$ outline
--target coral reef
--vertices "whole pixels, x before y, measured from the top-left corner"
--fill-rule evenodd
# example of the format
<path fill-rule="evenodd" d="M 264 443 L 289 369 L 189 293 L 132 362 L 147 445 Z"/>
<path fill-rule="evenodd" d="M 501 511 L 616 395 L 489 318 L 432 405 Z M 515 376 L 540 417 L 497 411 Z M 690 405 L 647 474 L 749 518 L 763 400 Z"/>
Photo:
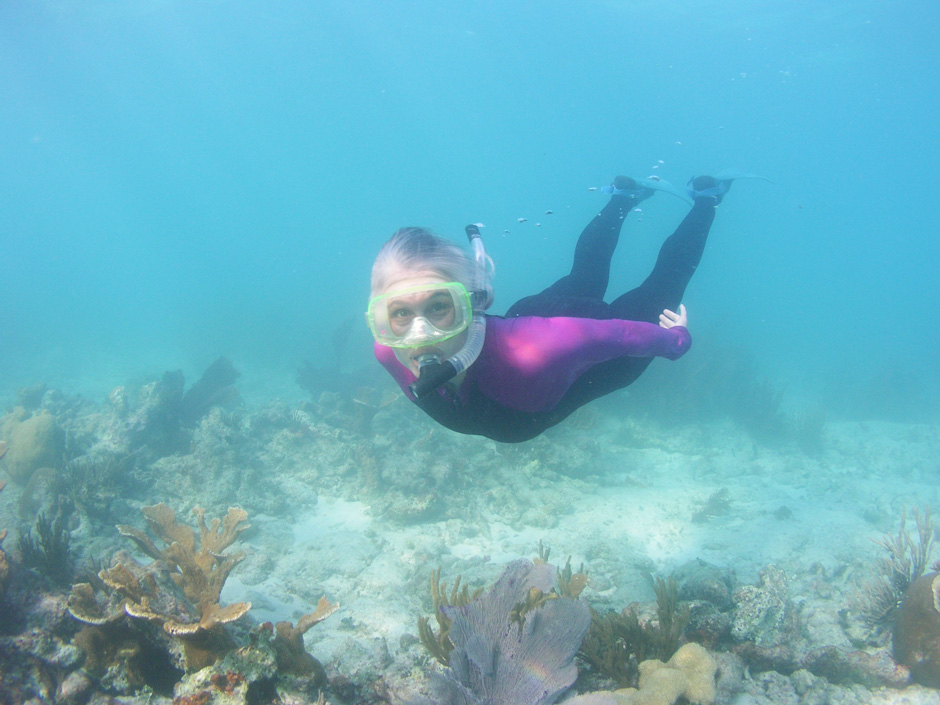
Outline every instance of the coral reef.
<path fill-rule="evenodd" d="M 242 552 L 226 556 L 222 551 L 231 546 L 241 533 L 251 526 L 246 524 L 247 512 L 231 506 L 223 519 L 214 518 L 209 526 L 205 521 L 205 509 L 196 506 L 191 512 L 197 517 L 200 533 L 198 552 L 195 532 L 190 527 L 176 522 L 174 510 L 165 504 L 159 504 L 141 509 L 153 533 L 167 545 L 164 549 L 158 549 L 147 535 L 133 527 L 122 525 L 117 527 L 121 534 L 133 540 L 140 549 L 155 559 L 164 560 L 177 570 L 172 574 L 175 582 L 182 587 L 188 598 L 196 604 L 217 602 L 224 582 L 232 568 L 245 557 Z"/>
<path fill-rule="evenodd" d="M 260 703 L 297 702 L 293 697 L 281 697 L 277 686 L 278 670 L 275 653 L 270 643 L 270 630 L 264 627 L 253 632 L 250 644 L 231 651 L 213 667 L 203 669 L 188 676 L 176 687 L 174 703 L 181 705 L 189 703 L 246 705 Z M 305 698 L 299 702 L 308 702 L 313 699 Z"/>
<path fill-rule="evenodd" d="M 190 623 L 199 618 L 171 576 L 167 565 L 159 560 L 144 566 L 138 564 L 126 551 L 120 551 L 113 557 L 113 566 L 94 575 L 94 583 L 79 583 L 73 586 L 68 602 L 68 612 L 85 627 L 75 636 L 75 643 L 86 653 L 86 670 L 97 678 L 105 689 L 114 693 L 128 693 L 146 686 L 159 693 L 170 694 L 174 685 L 202 652 L 208 639 L 190 644 L 186 637 L 164 628 L 165 622 Z M 224 651 L 235 646 L 231 639 L 215 634 L 217 650 Z M 140 614 L 142 604 L 146 606 L 152 618 Z"/>
<path fill-rule="evenodd" d="M 204 705 L 314 702 L 326 693 L 336 705 L 386 705 L 444 693 L 473 703 L 484 686 L 503 698 L 517 697 L 494 683 L 504 644 L 502 636 L 458 639 L 459 619 L 468 622 L 473 587 L 491 579 L 492 571 L 549 525 L 591 565 L 591 583 L 569 564 L 500 604 L 504 631 L 515 639 L 546 628 L 552 611 L 575 596 L 603 612 L 636 617 L 635 631 L 659 628 L 658 602 L 633 603 L 648 573 L 697 555 L 750 576 L 772 559 L 784 574 L 741 589 L 730 570 L 696 561 L 675 571 L 677 608 L 689 607 L 689 623 L 678 638 L 703 644 L 720 665 L 718 703 L 795 703 L 930 702 L 937 694 L 911 682 L 910 671 L 892 660 L 888 639 L 896 617 L 887 618 L 880 639 L 862 631 L 861 611 L 846 608 L 854 584 L 873 567 L 859 528 L 866 520 L 878 525 L 932 479 L 936 429 L 829 425 L 825 458 L 806 457 L 794 443 L 758 445 L 722 412 L 717 424 L 666 430 L 602 411 L 521 446 L 503 447 L 424 426 L 412 404 L 396 405 L 374 415 L 371 435 L 355 416 L 382 397 L 353 399 L 357 384 L 321 402 L 277 403 L 230 413 L 215 407 L 188 428 L 165 396 L 165 409 L 176 421 L 175 451 L 155 461 L 163 430 L 172 428 L 172 418 L 153 416 L 131 443 L 133 420 L 146 418 L 147 392 L 130 385 L 99 407 L 48 389 L 30 391 L 24 410 L 52 415 L 68 437 L 66 467 L 39 467 L 25 483 L 8 480 L 0 499 L 0 527 L 7 527 L 7 590 L 0 604 L 0 703 L 37 701 L 92 705 L 106 702 Z M 205 617 L 184 591 L 182 566 L 166 556 L 172 544 L 189 541 L 140 523 L 139 506 L 156 498 L 177 509 L 173 524 L 191 524 L 194 557 L 201 553 L 200 528 L 180 507 L 206 506 L 206 530 L 232 505 L 245 507 L 259 531 L 245 559 L 229 570 L 217 605 L 250 600 L 269 623 L 250 630 L 249 617 L 217 626 L 219 639 L 205 645 L 164 626 L 199 627 Z M 69 522 L 76 575 L 90 556 L 111 558 L 74 586 L 67 608 L 61 589 L 21 562 L 15 527 L 55 516 L 61 494 L 76 505 Z M 892 609 L 900 598 L 893 575 L 915 575 L 903 566 L 930 562 L 911 549 L 934 539 L 932 530 L 920 532 L 909 515 L 908 534 L 877 550 L 890 561 L 875 566 Z M 579 703 L 615 703 L 638 694 L 585 691 L 619 687 L 577 654 Z M 835 531 L 855 529 L 832 548 L 817 538 L 822 521 L 813 511 L 825 488 L 837 485 L 847 496 L 826 518 Z M 427 567 L 440 564 L 449 580 L 436 573 L 420 642 L 410 624 L 418 596 L 426 595 Z M 113 529 L 114 524 L 137 526 L 157 550 L 145 559 Z M 661 657 L 647 648 L 623 657 L 632 674 L 619 676 L 625 685 L 639 685 L 640 663 Z M 345 612 L 313 629 L 323 594 L 342 596 Z M 731 491 L 733 521 L 719 520 L 708 493 L 725 486 Z M 526 699 L 536 686 L 502 670 Z M 247 535 L 242 533 L 215 557 L 221 564 Z M 785 502 L 794 520 L 778 523 L 772 511 Z M 891 455 L 878 458 L 877 439 L 891 437 Z M 896 480 L 898 496 L 876 494 L 887 479 Z M 555 703 L 571 696 L 549 680 Z M 677 483 L 660 469 L 670 468 L 690 481 Z M 689 521 L 701 506 L 705 525 Z"/>
<path fill-rule="evenodd" d="M 18 513 L 20 518 L 25 521 L 31 521 L 40 513 L 58 514 L 62 511 L 70 511 L 67 498 L 61 494 L 61 474 L 53 468 L 43 467 L 34 471 L 20 494 L 18 502 Z"/>
<path fill-rule="evenodd" d="M 142 551 L 156 560 L 143 566 L 124 551 L 115 555 L 111 568 L 99 572 L 94 583 L 74 584 L 68 603 L 68 612 L 84 626 L 73 641 L 85 653 L 85 670 L 108 692 L 120 694 L 147 688 L 158 694 L 175 694 L 180 702 L 217 702 L 211 698 L 232 696 L 223 702 L 257 702 L 278 700 L 279 678 L 287 689 L 299 683 L 301 688 L 323 688 L 328 680 L 321 664 L 304 650 L 303 634 L 339 608 L 322 597 L 315 611 L 300 618 L 295 627 L 290 622 L 266 623 L 252 633 L 251 643 L 240 647 L 224 626 L 246 614 L 251 604 L 243 602 L 222 606 L 219 601 L 222 587 L 232 568 L 245 556 L 224 553 L 248 527 L 245 511 L 231 507 L 225 517 L 206 522 L 204 509 L 194 508 L 200 533 L 177 521 L 174 510 L 163 503 L 141 509 L 153 533 L 164 546 L 160 548 L 147 534 L 130 526 L 118 526 L 120 534 L 133 540 Z"/>
<path fill-rule="evenodd" d="M 40 413 L 30 414 L 24 407 L 17 407 L 0 420 L 0 437 L 7 442 L 7 451 L 3 460 L 7 471 L 12 479 L 19 484 L 26 484 L 37 469 L 45 467 L 60 469 L 64 465 L 65 445 L 65 434 L 52 415 L 44 410 Z"/>
<path fill-rule="evenodd" d="M 881 687 L 902 688 L 910 684 L 911 676 L 909 669 L 895 662 L 887 651 L 879 650 L 872 653 L 865 651 L 851 651 L 833 646 L 825 646 L 803 653 L 788 645 L 780 645 L 773 647 L 760 647 L 751 642 L 744 642 L 733 650 L 753 672 L 771 672 L 790 675 L 802 670 L 827 679 L 832 683 L 849 684 L 861 684 L 867 687 Z"/>
<path fill-rule="evenodd" d="M 689 619 L 684 634 L 686 640 L 699 643 L 711 650 L 727 646 L 731 639 L 730 631 L 732 616 L 730 611 L 733 607 L 732 590 L 734 583 L 733 571 L 696 559 L 679 567 L 673 575 L 679 585 L 679 599 L 688 601 Z"/>
<path fill-rule="evenodd" d="M 107 693 L 124 694 L 147 689 L 164 696 L 175 695 L 178 702 L 217 702 L 212 698 L 232 697 L 218 702 L 275 702 L 281 692 L 321 690 L 328 682 L 322 665 L 304 650 L 303 634 L 339 608 L 322 597 L 315 611 L 300 618 L 296 626 L 287 622 L 265 623 L 251 632 L 249 644 L 240 646 L 220 628 L 225 621 L 215 612 L 211 626 L 204 615 L 196 630 L 186 628 L 194 618 L 173 576 L 163 559 L 142 567 L 125 552 L 116 554 L 113 567 L 100 573 L 101 590 L 87 583 L 75 584 L 68 602 L 69 613 L 85 625 L 72 641 L 86 654 L 83 667 Z"/>
<path fill-rule="evenodd" d="M 452 631 L 455 647 L 451 657 L 450 679 L 438 682 L 440 696 L 455 696 L 466 688 L 480 697 L 485 693 L 489 702 L 522 705 L 526 703 L 550 703 L 573 683 L 576 676 L 574 655 L 589 625 L 589 615 L 586 606 L 571 599 L 546 600 L 540 606 L 520 615 L 515 625 L 511 623 L 512 605 L 517 605 L 534 591 L 549 592 L 552 584 L 538 577 L 538 570 L 526 563 L 517 563 L 510 567 L 486 597 L 462 607 L 448 608 L 453 620 Z"/>

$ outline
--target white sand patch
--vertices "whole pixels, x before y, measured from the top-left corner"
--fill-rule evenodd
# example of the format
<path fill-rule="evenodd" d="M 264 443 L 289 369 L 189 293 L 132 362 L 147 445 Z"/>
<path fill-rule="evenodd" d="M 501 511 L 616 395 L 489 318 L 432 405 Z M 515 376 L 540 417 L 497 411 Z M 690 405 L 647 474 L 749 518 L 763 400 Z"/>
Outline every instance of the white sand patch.
<path fill-rule="evenodd" d="M 360 502 L 320 496 L 314 510 L 301 515 L 293 521 L 293 525 L 295 541 L 301 545 L 316 542 L 326 536 L 331 536 L 345 531 L 360 532 L 370 525 L 371 519 L 366 513 L 366 506 Z"/>

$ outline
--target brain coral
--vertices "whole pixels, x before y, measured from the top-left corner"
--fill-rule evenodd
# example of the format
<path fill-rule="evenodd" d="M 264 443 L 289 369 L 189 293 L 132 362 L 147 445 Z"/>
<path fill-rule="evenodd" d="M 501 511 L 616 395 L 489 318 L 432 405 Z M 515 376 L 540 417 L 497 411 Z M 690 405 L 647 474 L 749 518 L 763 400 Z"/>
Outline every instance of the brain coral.
<path fill-rule="evenodd" d="M 34 471 L 41 467 L 60 469 L 63 465 L 65 446 L 65 434 L 52 415 L 46 411 L 30 416 L 22 407 L 19 407 L 6 416 L 2 425 L 2 434 L 8 445 L 8 451 L 4 460 L 5 466 L 11 478 L 18 483 L 27 483 Z"/>

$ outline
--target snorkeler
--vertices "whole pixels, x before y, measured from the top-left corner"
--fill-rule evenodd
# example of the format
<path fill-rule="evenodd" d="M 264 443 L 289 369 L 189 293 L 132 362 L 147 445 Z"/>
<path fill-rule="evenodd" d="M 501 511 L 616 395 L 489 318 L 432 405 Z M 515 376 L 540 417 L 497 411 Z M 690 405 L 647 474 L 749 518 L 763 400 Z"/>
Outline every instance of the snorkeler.
<path fill-rule="evenodd" d="M 685 307 L 680 303 L 688 283 L 700 261 L 716 209 L 736 176 L 725 178 L 702 176 L 690 180 L 686 189 L 693 206 L 678 228 L 663 244 L 652 272 L 641 285 L 608 303 L 604 301 L 612 258 L 625 217 L 641 202 L 661 190 L 686 198 L 666 182 L 618 176 L 605 190 L 612 198 L 583 231 L 576 246 L 571 272 L 540 293 L 517 301 L 502 318 L 484 313 L 493 300 L 491 260 L 486 256 L 477 226 L 466 227 L 475 256 L 469 257 L 462 248 L 419 227 L 401 228 L 384 244 L 373 266 L 367 319 L 375 339 L 375 355 L 411 400 L 440 424 L 459 433 L 482 435 L 501 442 L 522 442 L 557 424 L 585 403 L 632 384 L 655 357 L 678 358 L 691 347 Z"/>

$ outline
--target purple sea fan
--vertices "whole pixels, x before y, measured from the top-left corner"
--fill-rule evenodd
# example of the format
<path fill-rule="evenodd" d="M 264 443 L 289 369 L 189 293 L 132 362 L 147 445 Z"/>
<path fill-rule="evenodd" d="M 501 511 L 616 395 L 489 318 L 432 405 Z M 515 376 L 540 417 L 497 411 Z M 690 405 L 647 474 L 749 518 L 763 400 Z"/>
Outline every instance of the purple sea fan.
<path fill-rule="evenodd" d="M 514 606 L 523 601 L 532 587 L 547 593 L 554 587 L 556 569 L 548 564 L 534 565 L 525 559 L 511 563 L 489 593 L 464 606 L 445 608 L 448 616 L 453 620 L 449 634 L 454 644 L 450 657 L 450 666 L 443 674 L 435 675 L 430 686 L 436 702 L 442 705 L 551 705 L 571 686 L 578 675 L 574 657 L 590 625 L 590 612 L 585 604 L 570 598 L 552 599 L 526 614 L 522 625 L 508 618 Z"/>

